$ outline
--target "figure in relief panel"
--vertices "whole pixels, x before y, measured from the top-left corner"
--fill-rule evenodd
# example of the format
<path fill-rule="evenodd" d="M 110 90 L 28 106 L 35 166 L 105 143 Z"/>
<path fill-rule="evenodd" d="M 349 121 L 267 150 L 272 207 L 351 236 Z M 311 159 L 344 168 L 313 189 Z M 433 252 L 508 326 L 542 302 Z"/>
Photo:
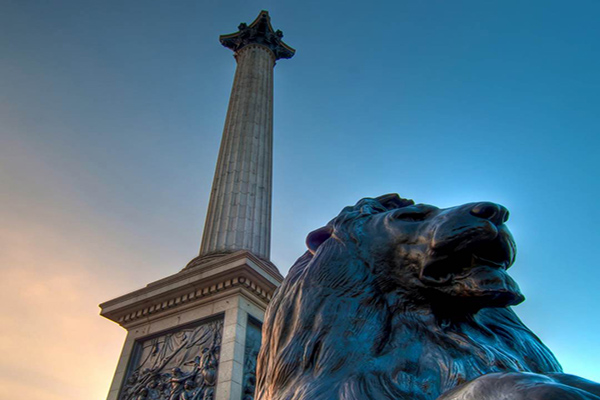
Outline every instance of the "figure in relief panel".
<path fill-rule="evenodd" d="M 252 320 L 250 320 L 247 326 L 246 337 L 244 361 L 243 390 L 242 400 L 254 400 L 256 385 L 256 371 L 258 354 L 261 346 L 262 326 L 258 323 Z"/>
<path fill-rule="evenodd" d="M 212 400 L 214 396 L 223 323 L 222 319 L 204 323 L 200 325 L 139 342 L 136 360 L 118 400 Z"/>

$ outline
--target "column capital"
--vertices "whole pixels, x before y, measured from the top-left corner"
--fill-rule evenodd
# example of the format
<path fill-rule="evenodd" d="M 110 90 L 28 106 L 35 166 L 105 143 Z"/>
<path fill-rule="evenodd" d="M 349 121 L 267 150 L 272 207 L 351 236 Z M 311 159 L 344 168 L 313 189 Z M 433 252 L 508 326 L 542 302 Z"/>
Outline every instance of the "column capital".
<path fill-rule="evenodd" d="M 236 52 L 240 50 L 244 47 L 250 44 L 258 44 L 269 48 L 275 56 L 276 60 L 284 58 L 287 59 L 294 57 L 295 50 L 282 41 L 283 34 L 281 30 L 274 30 L 271 24 L 269 15 L 267 11 L 263 10 L 253 22 L 249 25 L 242 23 L 238 26 L 239 31 L 231 34 L 221 35 L 219 39 L 222 45 Z"/>

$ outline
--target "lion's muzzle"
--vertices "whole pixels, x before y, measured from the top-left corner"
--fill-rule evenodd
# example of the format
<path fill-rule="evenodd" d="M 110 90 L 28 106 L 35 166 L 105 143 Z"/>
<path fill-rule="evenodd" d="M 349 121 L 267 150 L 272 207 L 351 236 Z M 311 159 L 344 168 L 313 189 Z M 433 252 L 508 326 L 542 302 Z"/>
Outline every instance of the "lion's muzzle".
<path fill-rule="evenodd" d="M 523 300 L 520 290 L 506 271 L 514 262 L 516 250 L 515 243 L 505 223 L 508 218 L 508 211 L 503 206 L 488 202 L 479 202 L 442 210 L 430 222 L 435 228 L 432 233 L 430 250 L 426 256 L 419 277 L 426 286 L 434 287 L 455 297 L 489 299 L 503 299 L 497 306 L 504 306 L 508 303 L 515 304 Z M 493 306 L 484 300 L 481 305 Z"/>

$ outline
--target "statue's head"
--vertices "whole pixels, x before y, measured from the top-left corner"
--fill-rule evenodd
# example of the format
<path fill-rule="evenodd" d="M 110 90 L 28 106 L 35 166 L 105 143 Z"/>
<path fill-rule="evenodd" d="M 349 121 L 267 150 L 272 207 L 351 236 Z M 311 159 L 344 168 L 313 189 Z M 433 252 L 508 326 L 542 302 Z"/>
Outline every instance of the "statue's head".
<path fill-rule="evenodd" d="M 187 390 L 192 390 L 195 386 L 195 382 L 193 380 L 189 379 L 185 382 L 184 387 Z"/>
<path fill-rule="evenodd" d="M 327 225 L 309 234 L 306 243 L 316 259 L 342 244 L 349 254 L 344 256 L 360 259 L 370 267 L 371 274 L 377 276 L 377 285 L 385 292 L 399 292 L 408 297 L 413 306 L 429 306 L 443 312 L 457 310 L 468 312 L 475 312 L 484 307 L 503 307 L 518 304 L 524 299 L 518 286 L 507 271 L 514 261 L 516 249 L 514 241 L 506 225 L 509 213 L 503 206 L 488 202 L 479 202 L 443 209 L 428 204 L 418 204 L 394 194 L 377 197 L 362 199 L 355 206 L 347 207 Z"/>

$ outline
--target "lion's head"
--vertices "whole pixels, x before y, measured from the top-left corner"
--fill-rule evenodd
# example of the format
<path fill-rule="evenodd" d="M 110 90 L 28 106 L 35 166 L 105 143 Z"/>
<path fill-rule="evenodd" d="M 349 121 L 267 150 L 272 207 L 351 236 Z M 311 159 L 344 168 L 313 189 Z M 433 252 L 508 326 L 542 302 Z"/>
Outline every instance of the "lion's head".
<path fill-rule="evenodd" d="M 307 244 L 313 255 L 329 239 L 356 244 L 358 255 L 369 261 L 373 273 L 386 279 L 375 283 L 385 292 L 400 292 L 411 297 L 410 307 L 433 307 L 437 310 L 453 310 L 462 313 L 472 312 L 484 307 L 503 307 L 520 303 L 524 298 L 517 285 L 507 272 L 515 257 L 515 243 L 505 223 L 508 218 L 508 211 L 502 206 L 487 202 L 472 203 L 446 209 L 424 204 L 416 204 L 392 194 L 373 199 L 363 199 L 353 207 L 348 207 L 326 226 L 309 234 Z"/>
<path fill-rule="evenodd" d="M 507 227 L 508 211 L 502 206 L 486 201 L 445 209 L 413 202 L 394 194 L 360 200 L 355 206 L 347 207 L 324 227 L 310 233 L 307 239 L 308 252 L 296 262 L 269 305 L 263 330 L 263 346 L 259 355 L 257 395 L 260 400 L 402 398 L 433 399 L 446 390 L 487 372 L 502 371 L 522 371 L 545 372 L 559 371 L 560 367 L 550 352 L 521 322 L 508 307 L 524 300 L 517 284 L 506 272 L 515 259 L 515 243 Z"/>

